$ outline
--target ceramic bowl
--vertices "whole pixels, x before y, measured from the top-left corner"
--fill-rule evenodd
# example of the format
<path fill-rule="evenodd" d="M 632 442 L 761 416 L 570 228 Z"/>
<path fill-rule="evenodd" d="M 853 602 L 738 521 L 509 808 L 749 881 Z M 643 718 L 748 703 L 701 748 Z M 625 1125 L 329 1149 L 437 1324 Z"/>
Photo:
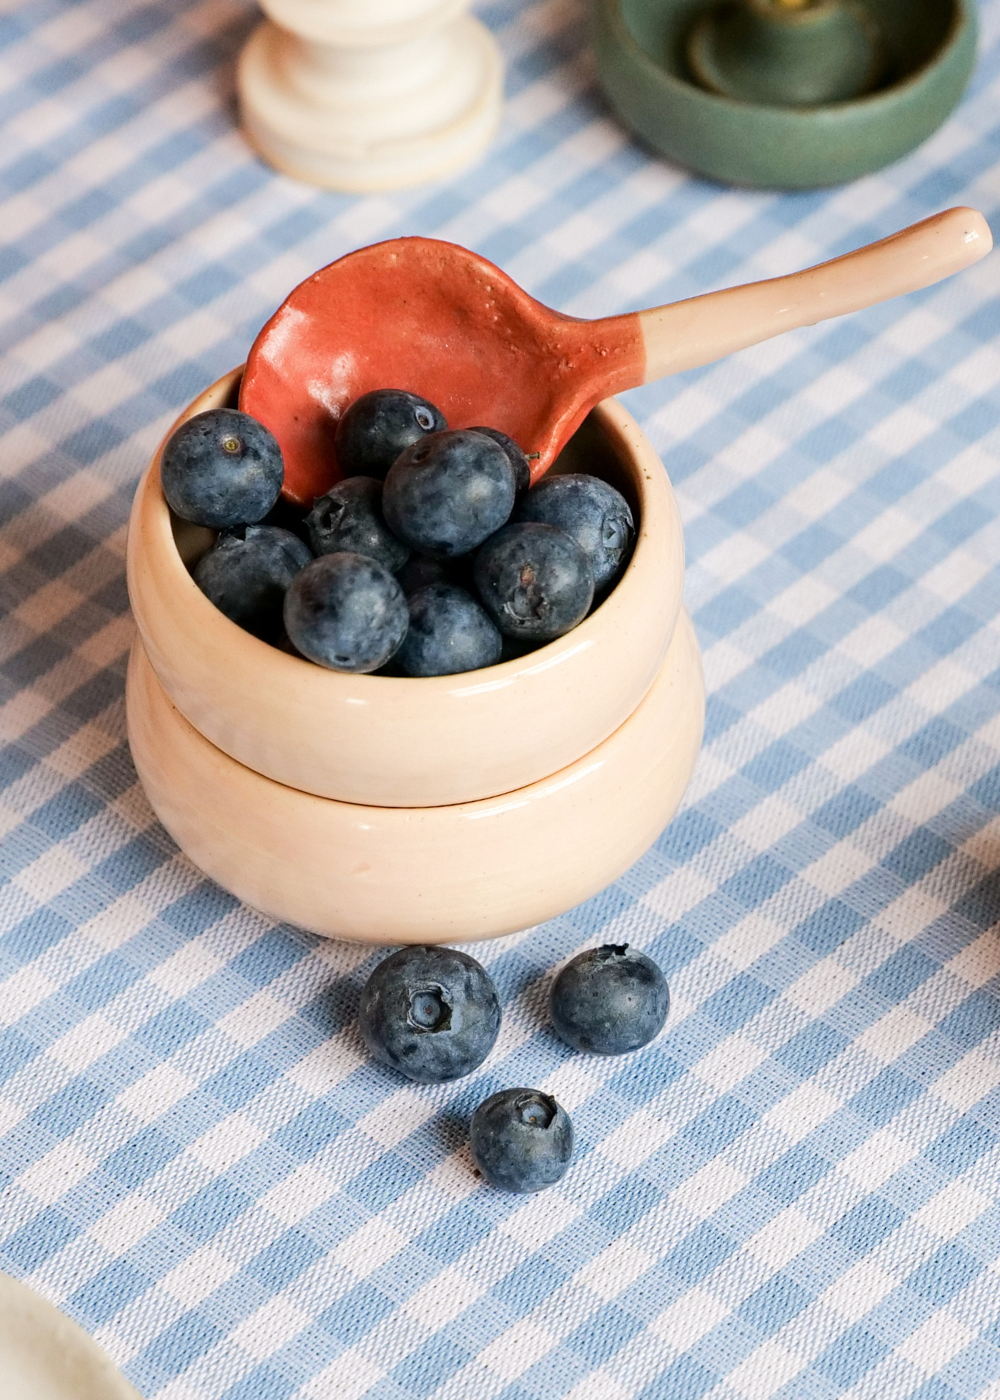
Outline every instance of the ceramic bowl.
<path fill-rule="evenodd" d="M 627 411 L 611 399 L 595 409 L 552 470 L 586 469 L 609 480 L 625 493 L 636 515 L 638 539 L 631 561 L 613 594 L 571 633 L 519 660 L 463 675 L 412 680 L 331 672 L 263 643 L 233 624 L 205 598 L 187 569 L 211 543 L 212 533 L 173 519 L 160 489 L 158 453 L 137 490 L 129 528 L 127 566 L 130 600 L 145 651 L 160 682 L 178 711 L 215 747 L 255 772 L 307 794 L 370 806 L 410 808 L 473 802 L 525 787 L 575 762 L 605 740 L 633 713 L 659 673 L 680 614 L 683 576 L 683 539 L 676 504 L 662 464 Z M 235 402 L 240 370 L 225 376 L 191 404 L 179 420 L 210 407 Z"/>
<path fill-rule="evenodd" d="M 4 1274 L 0 1274 L 0 1393 L 4 1400 L 139 1400 L 139 1396 L 90 1337 L 80 1327 L 29 1288 Z"/>
<path fill-rule="evenodd" d="M 699 652 L 687 614 L 681 611 L 670 647 L 653 684 L 630 717 L 591 752 L 549 777 L 506 794 L 470 803 L 417 808 L 363 806 L 320 797 L 275 782 L 244 766 L 210 743 L 185 719 L 159 682 L 138 638 L 130 660 L 127 687 L 128 737 L 138 773 L 155 813 L 184 851 L 217 883 L 270 916 L 322 934 L 383 944 L 475 940 L 517 931 L 564 912 L 614 881 L 650 846 L 675 812 L 694 767 L 702 733 L 704 698 Z"/>
<path fill-rule="evenodd" d="M 833 185 L 857 178 L 896 160 L 925 140 L 948 116 L 964 90 L 975 64 L 976 24 L 974 0 L 864 0 L 881 33 L 889 71 L 881 86 L 865 96 L 808 107 L 768 105 L 734 99 L 699 87 L 688 70 L 684 50 L 693 27 L 713 0 L 594 0 L 594 44 L 601 83 L 614 109 L 628 126 L 666 157 L 710 178 L 738 185 L 793 189 Z"/>

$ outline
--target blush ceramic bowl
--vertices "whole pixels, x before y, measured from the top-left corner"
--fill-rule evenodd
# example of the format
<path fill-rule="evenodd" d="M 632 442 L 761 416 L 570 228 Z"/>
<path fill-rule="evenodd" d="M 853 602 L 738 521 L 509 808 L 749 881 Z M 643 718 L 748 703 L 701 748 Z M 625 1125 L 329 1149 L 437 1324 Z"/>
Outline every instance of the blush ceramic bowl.
<path fill-rule="evenodd" d="M 0 1275 L 0 1392 L 5 1400 L 141 1400 L 138 1394 L 96 1344 L 77 1324 L 32 1290 L 4 1273 Z"/>
<path fill-rule="evenodd" d="M 160 488 L 158 452 L 137 490 L 129 528 L 127 567 L 131 605 L 146 654 L 170 699 L 197 730 L 231 758 L 278 782 L 321 797 L 375 806 L 422 807 L 476 801 L 528 785 L 574 762 L 612 734 L 637 707 L 660 669 L 680 614 L 684 564 L 682 528 L 664 467 L 630 415 L 611 399 L 595 409 L 552 470 L 584 469 L 609 480 L 628 498 L 637 522 L 637 544 L 624 576 L 604 604 L 569 634 L 519 660 L 456 676 L 412 679 L 335 673 L 280 651 L 237 627 L 205 598 L 187 570 L 214 538 L 210 532 L 173 519 Z M 233 371 L 192 402 L 179 421 L 211 407 L 234 403 L 241 371 Z"/>
<path fill-rule="evenodd" d="M 494 798 L 447 806 L 406 808 L 366 806 L 322 798 L 275 782 L 240 764 L 206 741 L 170 701 L 138 640 L 130 660 L 127 693 L 129 739 L 136 768 L 152 807 L 170 834 L 200 869 L 237 897 L 271 916 L 320 934 L 382 944 L 471 941 L 521 930 L 566 911 L 612 883 L 650 847 L 677 809 L 695 762 L 702 734 L 704 701 L 699 654 L 690 622 L 683 611 L 664 664 L 634 714 L 598 747 L 552 776 Z"/>
<path fill-rule="evenodd" d="M 632 560 L 613 594 L 573 632 L 521 660 L 459 676 L 416 680 L 335 674 L 249 637 L 207 602 L 187 570 L 210 544 L 212 533 L 172 519 L 160 490 L 157 454 L 138 489 L 129 530 L 127 579 L 138 631 L 129 666 L 126 701 L 130 744 L 140 780 L 159 819 L 197 866 L 236 896 L 270 915 L 321 934 L 382 943 L 465 941 L 517 931 L 567 910 L 617 879 L 654 841 L 677 809 L 698 755 L 704 716 L 704 691 L 697 642 L 681 600 L 683 545 L 677 511 L 664 469 L 629 414 L 611 399 L 595 409 L 554 469 L 579 466 L 613 481 L 631 500 L 639 534 Z M 196 399 L 183 416 L 233 400 L 238 370 Z"/>

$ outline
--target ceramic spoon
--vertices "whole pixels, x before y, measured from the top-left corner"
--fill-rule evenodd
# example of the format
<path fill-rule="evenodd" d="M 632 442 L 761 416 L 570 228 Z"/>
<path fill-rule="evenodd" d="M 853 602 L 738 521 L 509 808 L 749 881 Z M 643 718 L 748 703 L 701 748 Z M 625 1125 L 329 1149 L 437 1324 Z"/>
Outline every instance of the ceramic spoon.
<path fill-rule="evenodd" d="M 272 428 L 286 458 L 285 495 L 306 505 L 339 478 L 334 449 L 336 423 L 346 406 L 362 393 L 381 387 L 406 388 L 438 404 L 453 428 L 486 425 L 504 430 L 534 457 L 533 480 L 546 470 L 590 409 L 605 397 L 711 361 L 784 332 L 859 309 L 930 285 L 984 257 L 993 242 L 982 214 L 957 207 L 833 261 L 777 279 L 730 288 L 659 308 L 591 321 L 564 316 L 535 301 L 500 270 L 473 252 L 449 243 L 415 237 L 375 244 L 345 256 L 300 284 L 261 331 L 249 353 L 239 405 Z"/>

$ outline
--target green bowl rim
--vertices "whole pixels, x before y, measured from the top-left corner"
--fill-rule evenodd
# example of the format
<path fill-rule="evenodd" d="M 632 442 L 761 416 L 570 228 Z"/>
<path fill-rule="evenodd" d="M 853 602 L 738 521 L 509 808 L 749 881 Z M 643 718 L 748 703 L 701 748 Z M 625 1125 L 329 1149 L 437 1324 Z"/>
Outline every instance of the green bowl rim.
<path fill-rule="evenodd" d="M 951 23 L 942 43 L 932 56 L 901 80 L 888 87 L 852 99 L 810 106 L 792 106 L 783 104 L 753 103 L 702 88 L 696 83 L 684 80 L 659 65 L 639 44 L 623 17 L 623 0 L 598 0 L 599 7 L 607 14 L 612 28 L 625 37 L 618 41 L 640 65 L 648 69 L 660 83 L 677 89 L 680 94 L 694 94 L 695 98 L 750 113 L 769 113 L 795 120 L 802 120 L 822 114 L 852 111 L 867 107 L 873 108 L 900 100 L 906 89 L 924 82 L 932 71 L 943 65 L 970 25 L 975 25 L 975 0 L 952 0 L 953 10 Z"/>

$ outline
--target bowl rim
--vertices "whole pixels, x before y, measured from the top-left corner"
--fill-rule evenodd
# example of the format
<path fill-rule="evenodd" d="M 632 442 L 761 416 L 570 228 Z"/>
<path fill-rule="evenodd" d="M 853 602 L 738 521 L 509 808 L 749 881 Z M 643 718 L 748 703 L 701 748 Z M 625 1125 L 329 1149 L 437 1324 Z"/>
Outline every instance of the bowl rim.
<path fill-rule="evenodd" d="M 820 119 L 827 122 L 842 113 L 847 115 L 892 104 L 903 99 L 909 89 L 916 89 L 947 61 L 951 50 L 956 48 L 970 24 L 975 22 L 975 14 L 971 0 L 952 0 L 952 18 L 943 41 L 930 57 L 900 80 L 886 87 L 845 100 L 800 107 L 779 104 L 750 102 L 703 88 L 693 81 L 685 81 L 656 62 L 637 41 L 624 17 L 624 0 L 597 0 L 622 50 L 661 85 L 691 100 L 714 103 L 744 116 L 748 114 L 766 114 L 795 123 Z"/>
<path fill-rule="evenodd" d="M 651 539 L 643 527 L 647 495 L 644 483 L 651 479 L 651 467 L 666 476 L 665 469 L 641 429 L 635 444 L 635 479 L 640 500 L 635 542 L 628 564 L 611 592 L 574 629 L 522 656 L 472 671 L 432 677 L 401 677 L 337 671 L 282 650 L 252 635 L 215 608 L 195 583 L 178 546 L 173 524 L 175 517 L 164 497 L 159 472 L 162 451 L 173 432 L 199 410 L 192 407 L 205 396 L 226 383 L 229 394 L 238 391 L 243 364 L 221 376 L 190 402 L 164 435 L 138 485 L 132 514 L 136 514 L 147 486 L 154 487 L 152 513 L 145 512 L 144 526 L 157 529 L 176 585 L 188 591 L 192 607 L 223 621 L 234 645 L 247 647 L 261 658 L 261 664 L 278 665 L 289 675 L 321 673 L 332 687 L 367 690 L 377 683 L 380 695 L 390 694 L 384 687 L 390 684 L 401 701 L 409 694 L 418 693 L 423 703 L 432 703 L 435 697 L 503 689 L 519 677 L 543 672 L 593 645 L 595 633 L 602 630 L 601 613 L 644 562 L 651 548 Z M 675 592 L 674 627 L 681 603 L 684 567 L 683 550 L 680 559 L 680 585 Z M 588 415 L 606 416 L 612 403 L 627 413 L 612 397 L 599 403 Z M 134 534 L 130 520 L 129 539 Z M 198 626 L 196 614 L 191 626 Z"/>

